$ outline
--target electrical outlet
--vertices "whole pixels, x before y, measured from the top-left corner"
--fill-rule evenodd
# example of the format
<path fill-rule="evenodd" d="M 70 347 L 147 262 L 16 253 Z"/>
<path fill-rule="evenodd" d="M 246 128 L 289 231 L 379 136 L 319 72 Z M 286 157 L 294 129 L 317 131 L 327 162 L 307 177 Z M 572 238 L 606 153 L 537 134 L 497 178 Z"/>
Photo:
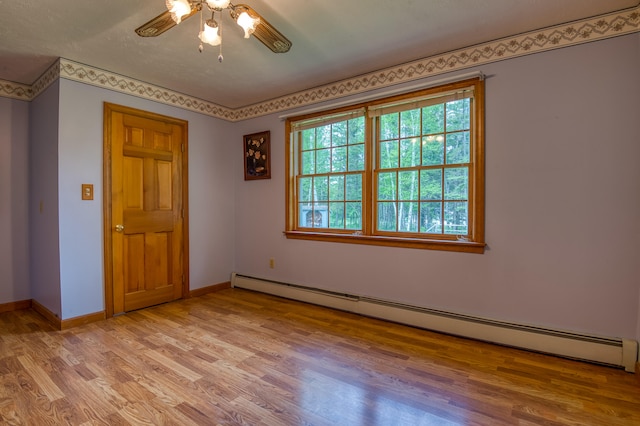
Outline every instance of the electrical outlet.
<path fill-rule="evenodd" d="M 272 269 L 276 268 L 275 267 L 275 260 L 274 258 L 270 258 L 269 263 L 269 267 Z"/>

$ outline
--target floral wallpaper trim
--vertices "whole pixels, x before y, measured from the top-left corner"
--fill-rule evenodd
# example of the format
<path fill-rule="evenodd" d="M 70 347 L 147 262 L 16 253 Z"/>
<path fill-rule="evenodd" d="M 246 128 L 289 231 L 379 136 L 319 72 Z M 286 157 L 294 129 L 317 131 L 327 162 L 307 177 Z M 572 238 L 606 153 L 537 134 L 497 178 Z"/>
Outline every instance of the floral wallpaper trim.
<path fill-rule="evenodd" d="M 640 4 L 634 8 L 508 37 L 407 63 L 359 76 L 240 108 L 233 109 L 117 74 L 61 58 L 31 86 L 0 80 L 0 96 L 28 100 L 33 99 L 59 77 L 64 78 L 132 95 L 230 121 L 239 121 L 382 88 L 499 61 L 623 35 L 640 32 Z"/>
<path fill-rule="evenodd" d="M 38 78 L 34 84 L 30 85 L 23 84 L 2 80 L 0 80 L 0 97 L 7 97 L 15 99 L 20 99 L 30 101 L 36 97 L 60 77 L 59 67 L 60 59 L 58 59 Z"/>
<path fill-rule="evenodd" d="M 60 63 L 60 77 L 132 95 L 189 110 L 230 121 L 234 121 L 233 110 L 210 102 L 131 78 L 61 58 Z"/>
<path fill-rule="evenodd" d="M 600 16 L 594 18 L 551 27 L 497 40 L 434 56 L 363 75 L 355 78 L 340 81 L 313 89 L 292 94 L 254 105 L 235 110 L 235 120 L 241 120 L 334 99 L 412 81 L 499 61 L 623 35 L 640 31 L 640 5 L 633 9 Z"/>
<path fill-rule="evenodd" d="M 13 82 L 4 80 L 0 80 L 0 97 L 5 97 L 15 99 L 19 99 L 29 101 L 34 97 L 33 94 L 32 86 Z"/>

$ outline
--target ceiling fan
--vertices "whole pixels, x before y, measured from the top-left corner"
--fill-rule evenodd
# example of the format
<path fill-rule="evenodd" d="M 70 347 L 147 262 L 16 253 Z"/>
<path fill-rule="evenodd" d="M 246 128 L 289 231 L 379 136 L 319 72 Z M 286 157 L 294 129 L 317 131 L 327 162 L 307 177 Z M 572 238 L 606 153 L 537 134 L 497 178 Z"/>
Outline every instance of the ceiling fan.
<path fill-rule="evenodd" d="M 144 37 L 155 37 L 174 27 L 184 20 L 200 12 L 204 15 L 205 9 L 211 12 L 211 18 L 202 22 L 199 37 L 201 41 L 199 48 L 201 52 L 203 48 L 202 43 L 207 43 L 214 46 L 221 45 L 220 24 L 214 19 L 217 12 L 222 18 L 222 12 L 228 9 L 232 19 L 244 29 L 246 39 L 253 35 L 273 52 L 278 53 L 284 53 L 290 50 L 292 43 L 281 33 L 252 8 L 245 4 L 234 5 L 228 0 L 165 0 L 167 7 L 166 11 L 152 19 L 135 30 L 138 35 Z M 218 58 L 222 63 L 222 54 Z"/>

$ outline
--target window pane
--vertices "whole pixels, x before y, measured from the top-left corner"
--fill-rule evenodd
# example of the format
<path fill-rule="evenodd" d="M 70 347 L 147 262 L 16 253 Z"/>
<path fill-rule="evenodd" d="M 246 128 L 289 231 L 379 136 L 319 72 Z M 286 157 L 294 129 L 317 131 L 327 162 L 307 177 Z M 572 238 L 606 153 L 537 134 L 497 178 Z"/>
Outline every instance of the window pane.
<path fill-rule="evenodd" d="M 364 117 L 358 117 L 348 121 L 348 143 L 350 144 L 363 143 L 365 139 L 365 121 Z"/>
<path fill-rule="evenodd" d="M 398 112 L 392 114 L 388 114 L 380 116 L 380 139 L 385 140 L 398 138 L 399 116 Z"/>
<path fill-rule="evenodd" d="M 307 204 L 299 203 L 299 226 L 315 228 L 320 227 L 327 227 L 327 212 L 326 205 L 317 203 L 313 204 Z"/>
<path fill-rule="evenodd" d="M 419 139 L 415 138 L 405 139 L 401 140 L 400 145 L 400 167 L 412 167 L 420 165 L 420 146 Z"/>
<path fill-rule="evenodd" d="M 436 135 L 434 136 L 428 136 L 423 138 L 422 145 L 423 152 L 422 153 L 422 164 L 426 166 L 435 165 L 440 165 L 444 164 L 444 135 Z"/>
<path fill-rule="evenodd" d="M 446 130 L 447 132 L 459 130 L 465 130 L 470 128 L 470 100 L 468 99 L 463 99 L 446 103 Z"/>
<path fill-rule="evenodd" d="M 358 230 L 362 230 L 362 204 L 359 202 L 346 202 L 346 229 Z"/>
<path fill-rule="evenodd" d="M 420 109 L 415 109 L 413 110 L 405 111 L 401 112 L 400 117 L 400 121 L 401 137 L 405 137 L 420 136 Z"/>
<path fill-rule="evenodd" d="M 468 131 L 456 133 L 446 135 L 446 160 L 447 164 L 469 163 L 470 159 L 470 135 Z"/>
<path fill-rule="evenodd" d="M 346 175 L 346 200 L 362 201 L 362 175 Z"/>
<path fill-rule="evenodd" d="M 422 127 L 423 125 L 422 134 L 429 134 L 440 133 L 444 132 L 444 104 L 439 104 L 426 107 L 422 109 Z"/>
<path fill-rule="evenodd" d="M 467 218 L 468 218 L 468 202 L 444 202 L 444 208 L 445 222 L 444 233 L 449 234 L 464 235 L 468 234 Z"/>
<path fill-rule="evenodd" d="M 418 202 L 399 202 L 398 223 L 398 227 L 400 232 L 417 232 L 418 228 Z"/>
<path fill-rule="evenodd" d="M 315 148 L 329 148 L 331 145 L 331 125 L 327 125 L 316 128 L 316 143 Z"/>
<path fill-rule="evenodd" d="M 299 215 L 298 222 L 298 226 L 304 227 L 308 227 L 306 220 L 306 212 L 309 210 L 305 209 L 310 205 L 307 204 L 299 203 L 298 208 Z"/>
<path fill-rule="evenodd" d="M 447 200 L 468 200 L 468 169 L 466 168 L 459 168 L 445 169 L 444 180 L 444 198 Z"/>
<path fill-rule="evenodd" d="M 333 202 L 329 204 L 329 228 L 335 228 L 344 229 L 344 211 L 345 207 L 343 202 Z"/>
<path fill-rule="evenodd" d="M 313 188 L 313 193 L 314 191 L 313 197 L 314 201 L 326 201 L 328 198 L 328 177 L 326 176 L 314 177 Z"/>
<path fill-rule="evenodd" d="M 348 171 L 359 171 L 364 170 L 365 158 L 365 150 L 363 144 L 354 145 L 348 146 Z"/>
<path fill-rule="evenodd" d="M 397 200 L 397 176 L 395 172 L 388 172 L 386 173 L 380 173 L 378 179 L 378 200 Z"/>
<path fill-rule="evenodd" d="M 442 169 L 432 169 L 430 170 L 421 170 L 420 175 L 420 200 L 442 200 Z"/>
<path fill-rule="evenodd" d="M 387 168 L 397 168 L 399 164 L 399 145 L 398 141 L 380 142 L 380 168 L 384 169 Z"/>
<path fill-rule="evenodd" d="M 309 177 L 310 178 L 299 178 L 299 193 L 298 197 L 300 202 L 311 202 L 313 194 L 312 188 L 312 184 L 313 178 Z"/>
<path fill-rule="evenodd" d="M 329 173 L 331 164 L 330 161 L 331 149 L 321 149 L 316 151 L 316 173 L 318 174 L 325 173 Z"/>
<path fill-rule="evenodd" d="M 378 217 L 377 226 L 378 230 L 385 231 L 396 231 L 396 203 L 392 202 L 378 202 Z"/>
<path fill-rule="evenodd" d="M 442 203 L 438 202 L 427 202 L 421 203 L 420 220 L 420 232 L 442 234 Z"/>
<path fill-rule="evenodd" d="M 418 200 L 418 171 L 405 171 L 398 173 L 399 181 L 399 200 Z"/>
<path fill-rule="evenodd" d="M 315 173 L 315 151 L 306 151 L 302 153 L 302 157 L 301 174 L 306 175 Z"/>
<path fill-rule="evenodd" d="M 344 188 L 345 179 L 344 175 L 332 175 L 329 179 L 329 199 L 332 201 L 344 200 L 345 194 L 345 186 Z"/>
<path fill-rule="evenodd" d="M 336 148 L 332 149 L 332 157 L 331 166 L 332 172 L 346 172 L 347 168 L 347 151 L 346 147 Z"/>
<path fill-rule="evenodd" d="M 306 150 L 313 149 L 315 146 L 315 129 L 308 129 L 303 131 L 302 132 L 302 150 Z"/>
<path fill-rule="evenodd" d="M 328 228 L 328 215 L 327 208 L 326 204 L 313 203 L 313 211 L 307 212 L 306 216 L 306 220 L 309 225 L 308 226 L 316 227 Z"/>
<path fill-rule="evenodd" d="M 346 145 L 347 141 L 347 121 L 332 124 L 332 146 L 341 146 Z"/>

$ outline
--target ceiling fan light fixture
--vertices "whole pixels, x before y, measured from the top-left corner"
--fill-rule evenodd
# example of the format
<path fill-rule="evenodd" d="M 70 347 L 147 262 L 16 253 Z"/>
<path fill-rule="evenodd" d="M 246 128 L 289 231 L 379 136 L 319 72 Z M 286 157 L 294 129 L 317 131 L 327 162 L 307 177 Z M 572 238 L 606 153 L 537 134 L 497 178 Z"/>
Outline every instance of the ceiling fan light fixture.
<path fill-rule="evenodd" d="M 203 27 L 203 29 L 199 34 L 200 39 L 203 43 L 207 43 L 213 46 L 221 45 L 221 37 L 219 33 L 219 28 L 216 22 L 212 20 L 207 20 Z"/>
<path fill-rule="evenodd" d="M 290 50 L 292 44 L 289 40 L 249 5 L 243 4 L 234 4 L 229 0 L 165 0 L 167 10 L 139 27 L 135 31 L 140 37 L 156 37 L 197 13 L 200 12 L 200 26 L 201 30 L 198 35 L 200 42 L 198 47 L 199 51 L 203 52 L 203 43 L 222 46 L 221 39 L 221 27 L 214 19 L 214 13 L 218 13 L 228 9 L 231 19 L 244 29 L 244 36 L 247 40 L 252 35 L 274 53 L 284 53 Z M 212 13 L 211 19 L 204 22 L 203 16 L 206 9 Z M 220 52 L 219 61 L 222 62 L 222 53 Z"/>
<path fill-rule="evenodd" d="M 190 14 L 192 10 L 191 5 L 188 0 L 166 0 L 166 5 L 168 10 L 171 14 L 172 19 L 178 24 L 180 23 L 183 17 Z"/>
<path fill-rule="evenodd" d="M 242 11 L 237 17 L 236 21 L 239 26 L 243 28 L 244 32 L 244 38 L 248 39 L 255 30 L 257 26 L 260 22 L 260 19 L 251 17 L 246 11 Z"/>

